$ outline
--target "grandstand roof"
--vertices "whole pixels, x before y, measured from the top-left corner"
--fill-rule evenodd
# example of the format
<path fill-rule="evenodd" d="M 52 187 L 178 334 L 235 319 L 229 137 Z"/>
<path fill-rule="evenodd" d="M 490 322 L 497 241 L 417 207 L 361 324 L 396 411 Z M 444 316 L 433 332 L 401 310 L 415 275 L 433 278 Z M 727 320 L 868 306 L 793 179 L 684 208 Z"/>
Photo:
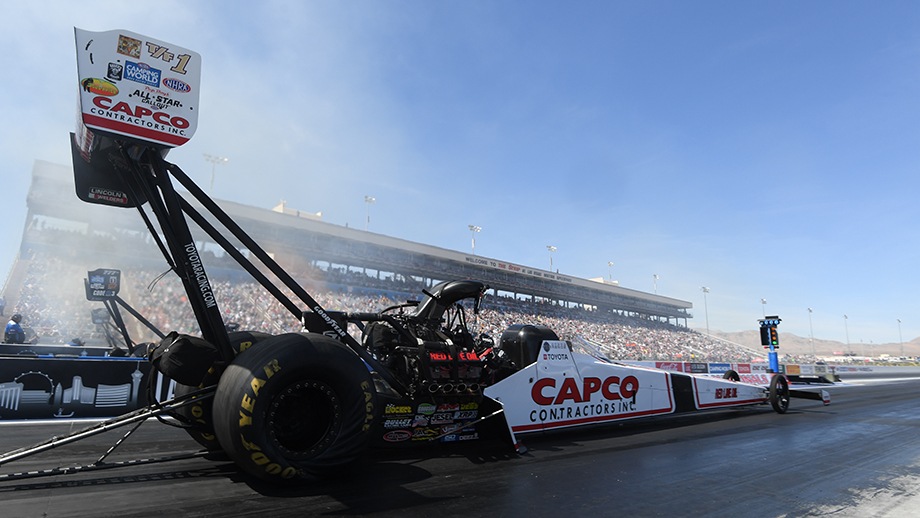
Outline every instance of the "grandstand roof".
<path fill-rule="evenodd" d="M 625 311 L 648 316 L 681 319 L 690 318 L 691 302 L 517 264 L 504 260 L 451 250 L 299 216 L 222 200 L 214 201 L 267 251 L 279 257 L 313 263 L 321 262 L 436 280 L 467 278 L 483 281 L 492 288 L 509 293 L 596 306 L 600 309 Z M 72 228 L 91 228 L 96 232 L 115 227 L 124 230 L 146 232 L 142 221 L 132 210 L 84 204 L 74 196 L 72 171 L 70 167 L 37 160 L 32 173 L 32 182 L 27 200 L 30 216 L 26 223 L 26 231 L 35 217 L 53 218 L 57 222 L 69 222 Z M 112 217 L 113 211 L 127 211 L 123 217 Z M 196 239 L 208 240 L 202 232 L 196 232 Z M 23 233 L 23 247 L 30 238 L 28 232 Z M 201 207 L 194 200 L 191 205 Z"/>

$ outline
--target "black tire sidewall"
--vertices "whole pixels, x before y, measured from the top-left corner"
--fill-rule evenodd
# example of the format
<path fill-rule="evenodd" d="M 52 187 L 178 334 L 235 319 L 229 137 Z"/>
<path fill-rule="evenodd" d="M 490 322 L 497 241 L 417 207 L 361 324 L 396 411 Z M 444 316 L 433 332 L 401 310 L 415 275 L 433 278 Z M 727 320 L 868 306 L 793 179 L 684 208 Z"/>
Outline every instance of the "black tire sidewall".
<path fill-rule="evenodd" d="M 777 413 L 784 414 L 788 410 L 789 402 L 789 387 L 788 382 L 784 376 L 780 374 L 775 374 L 771 380 L 769 388 L 769 399 L 772 407 Z"/>
<path fill-rule="evenodd" d="M 241 469 L 258 478 L 275 481 L 295 480 L 315 477 L 354 460 L 367 446 L 376 404 L 373 382 L 366 366 L 356 354 L 337 341 L 322 335 L 303 333 L 291 333 L 273 337 L 238 355 L 222 374 L 215 396 L 213 413 L 216 434 L 221 447 Z M 269 415 L 274 400 L 288 388 L 299 383 L 314 384 L 334 394 L 337 409 L 335 423 L 325 445 L 312 454 L 302 453 L 292 454 L 274 440 Z"/>
<path fill-rule="evenodd" d="M 741 381 L 740 375 L 734 370 L 728 370 L 723 374 L 722 378 L 728 380 L 733 381 L 737 381 L 735 382 Z"/>

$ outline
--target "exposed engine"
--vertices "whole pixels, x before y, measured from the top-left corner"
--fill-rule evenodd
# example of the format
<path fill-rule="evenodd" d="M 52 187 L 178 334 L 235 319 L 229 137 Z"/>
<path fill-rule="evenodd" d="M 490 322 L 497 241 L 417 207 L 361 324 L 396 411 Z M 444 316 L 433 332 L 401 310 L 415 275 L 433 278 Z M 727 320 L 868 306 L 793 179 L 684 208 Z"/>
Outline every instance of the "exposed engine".
<path fill-rule="evenodd" d="M 450 281 L 435 285 L 420 302 L 412 302 L 388 308 L 375 316 L 364 329 L 362 342 L 365 348 L 392 371 L 411 393 L 447 396 L 470 396 L 480 394 L 482 388 L 514 370 L 511 363 L 488 335 L 472 336 L 466 313 L 478 314 L 480 301 L 487 288 L 483 283 L 472 281 Z M 349 321 L 356 317 L 369 317 L 369 315 L 349 315 Z"/>

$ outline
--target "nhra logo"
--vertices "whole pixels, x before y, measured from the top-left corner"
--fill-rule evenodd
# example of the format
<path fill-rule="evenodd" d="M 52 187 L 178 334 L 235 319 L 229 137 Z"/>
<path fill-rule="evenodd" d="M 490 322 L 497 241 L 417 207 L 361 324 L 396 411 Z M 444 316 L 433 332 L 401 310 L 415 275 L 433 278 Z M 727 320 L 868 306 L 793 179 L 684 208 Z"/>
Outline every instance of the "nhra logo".
<path fill-rule="evenodd" d="M 162 82 L 163 86 L 180 93 L 188 93 L 192 90 L 191 86 L 187 83 L 179 79 L 173 78 L 164 78 Z"/>

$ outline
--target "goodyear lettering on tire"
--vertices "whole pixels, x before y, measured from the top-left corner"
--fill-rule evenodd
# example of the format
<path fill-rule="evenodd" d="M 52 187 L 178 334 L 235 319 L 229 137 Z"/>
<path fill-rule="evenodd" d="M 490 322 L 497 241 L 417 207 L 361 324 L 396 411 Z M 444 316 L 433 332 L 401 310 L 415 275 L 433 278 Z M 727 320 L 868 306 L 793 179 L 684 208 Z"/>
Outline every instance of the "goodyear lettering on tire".
<path fill-rule="evenodd" d="M 366 412 L 364 424 L 362 428 L 363 433 L 369 431 L 374 419 L 374 407 L 373 394 L 370 389 L 370 383 L 364 380 L 361 384 L 361 388 L 364 393 L 365 403 L 365 410 Z"/>
<path fill-rule="evenodd" d="M 267 474 L 287 479 L 292 478 L 298 474 L 298 470 L 291 466 L 284 467 L 280 464 L 272 461 L 256 444 L 247 440 L 246 435 L 247 427 L 252 426 L 252 414 L 261 388 L 278 372 L 282 369 L 280 362 L 276 359 L 272 359 L 260 368 L 265 379 L 256 376 L 252 377 L 249 384 L 249 391 L 242 396 L 239 413 L 240 441 L 244 449 L 250 452 L 249 459 L 254 465 L 262 467 Z"/>

